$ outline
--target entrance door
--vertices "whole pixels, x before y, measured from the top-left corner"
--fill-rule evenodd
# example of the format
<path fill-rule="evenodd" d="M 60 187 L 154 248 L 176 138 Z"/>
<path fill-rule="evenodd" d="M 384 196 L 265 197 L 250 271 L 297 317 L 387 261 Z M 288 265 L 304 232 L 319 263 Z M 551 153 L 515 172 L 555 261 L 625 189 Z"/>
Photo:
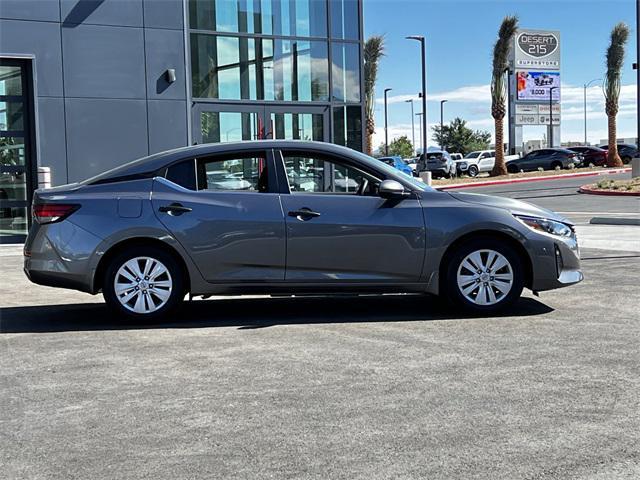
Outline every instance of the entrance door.
<path fill-rule="evenodd" d="M 240 105 L 202 104 L 195 105 L 193 126 L 194 133 L 193 144 L 231 142 L 264 139 L 300 140 L 329 142 L 329 107 L 321 106 L 304 106 Z"/>
<path fill-rule="evenodd" d="M 0 243 L 21 243 L 25 240 L 30 221 L 28 212 L 36 180 L 36 164 L 33 141 L 33 119 L 32 86 L 30 65 L 27 60 L 7 59 L 0 59 Z"/>

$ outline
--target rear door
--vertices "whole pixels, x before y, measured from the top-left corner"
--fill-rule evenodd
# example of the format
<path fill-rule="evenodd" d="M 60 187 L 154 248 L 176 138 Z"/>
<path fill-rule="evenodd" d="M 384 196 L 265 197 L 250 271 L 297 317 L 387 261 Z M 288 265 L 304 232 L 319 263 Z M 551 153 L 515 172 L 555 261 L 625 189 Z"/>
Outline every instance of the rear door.
<path fill-rule="evenodd" d="M 339 157 L 313 153 L 285 150 L 279 166 L 287 184 L 287 193 L 282 193 L 281 200 L 287 228 L 287 258 L 286 281 L 296 283 L 300 282 L 409 283 L 419 281 L 425 252 L 426 231 L 421 204 L 416 196 L 399 201 L 387 201 L 377 196 L 377 188 L 383 178 L 374 172 L 367 172 Z"/>
<path fill-rule="evenodd" d="M 187 251 L 207 281 L 228 283 L 284 280 L 285 256 L 285 225 L 273 173 L 273 157 L 270 152 L 254 151 L 185 160 L 170 166 L 167 170 L 165 178 L 155 178 L 152 199 L 156 215 Z"/>

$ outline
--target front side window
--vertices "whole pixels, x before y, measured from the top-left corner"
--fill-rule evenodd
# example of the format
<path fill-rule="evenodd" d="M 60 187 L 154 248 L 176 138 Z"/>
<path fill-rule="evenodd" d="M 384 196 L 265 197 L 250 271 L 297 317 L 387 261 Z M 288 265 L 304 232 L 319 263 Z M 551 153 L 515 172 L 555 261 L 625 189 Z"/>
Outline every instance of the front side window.
<path fill-rule="evenodd" d="M 198 159 L 196 176 L 197 178 L 198 190 L 217 191 L 238 191 L 259 192 L 263 193 L 268 191 L 268 171 L 266 158 L 262 153 L 245 155 L 236 155 L 231 157 Z"/>
<path fill-rule="evenodd" d="M 342 164 L 338 161 L 334 161 L 302 154 L 290 153 L 284 153 L 284 162 L 291 193 L 312 193 L 366 195 L 375 195 L 381 180 L 372 175 L 349 165 Z"/>

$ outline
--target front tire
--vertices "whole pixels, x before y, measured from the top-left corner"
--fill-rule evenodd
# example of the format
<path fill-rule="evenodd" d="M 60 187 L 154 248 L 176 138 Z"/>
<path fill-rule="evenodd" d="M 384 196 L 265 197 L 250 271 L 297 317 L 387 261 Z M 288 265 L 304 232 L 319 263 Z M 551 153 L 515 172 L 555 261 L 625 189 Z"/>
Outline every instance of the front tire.
<path fill-rule="evenodd" d="M 474 239 L 465 243 L 455 250 L 447 262 L 443 284 L 444 292 L 453 304 L 475 312 L 490 313 L 510 307 L 517 301 L 521 294 L 524 286 L 524 270 L 522 261 L 519 255 L 509 244 L 501 240 L 488 237 Z"/>
<path fill-rule="evenodd" d="M 468 169 L 468 175 L 471 177 L 475 177 L 478 175 L 479 171 L 477 166 L 473 165 L 470 165 Z"/>
<path fill-rule="evenodd" d="M 129 249 L 116 255 L 111 261 L 106 271 L 103 286 L 103 295 L 108 307 L 118 314 L 129 318 L 143 320 L 154 320 L 162 317 L 174 309 L 183 301 L 185 294 L 185 283 L 182 268 L 173 256 L 161 249 L 154 247 L 140 247 Z"/>

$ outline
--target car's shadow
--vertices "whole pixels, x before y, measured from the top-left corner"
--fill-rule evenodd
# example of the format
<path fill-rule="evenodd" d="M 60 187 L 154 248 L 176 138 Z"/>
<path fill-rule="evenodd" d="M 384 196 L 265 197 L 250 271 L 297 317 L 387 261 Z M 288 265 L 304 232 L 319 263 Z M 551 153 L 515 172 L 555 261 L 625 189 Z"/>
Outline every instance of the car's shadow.
<path fill-rule="evenodd" d="M 103 303 L 96 303 L 13 307 L 0 309 L 0 333 L 35 333 L 73 331 L 119 330 L 159 328 L 187 328 L 238 327 L 242 329 L 255 329 L 278 325 L 356 323 L 369 322 L 398 322 L 444 320 L 463 320 L 483 317 L 456 310 L 437 298 L 413 295 L 387 295 L 383 296 L 347 297 L 261 298 L 235 298 L 188 302 L 168 319 L 154 322 L 133 322 L 124 318 L 119 318 L 109 311 Z M 521 298 L 515 306 L 496 316 L 503 317 L 542 315 L 551 312 L 552 308 L 532 298 Z"/>

